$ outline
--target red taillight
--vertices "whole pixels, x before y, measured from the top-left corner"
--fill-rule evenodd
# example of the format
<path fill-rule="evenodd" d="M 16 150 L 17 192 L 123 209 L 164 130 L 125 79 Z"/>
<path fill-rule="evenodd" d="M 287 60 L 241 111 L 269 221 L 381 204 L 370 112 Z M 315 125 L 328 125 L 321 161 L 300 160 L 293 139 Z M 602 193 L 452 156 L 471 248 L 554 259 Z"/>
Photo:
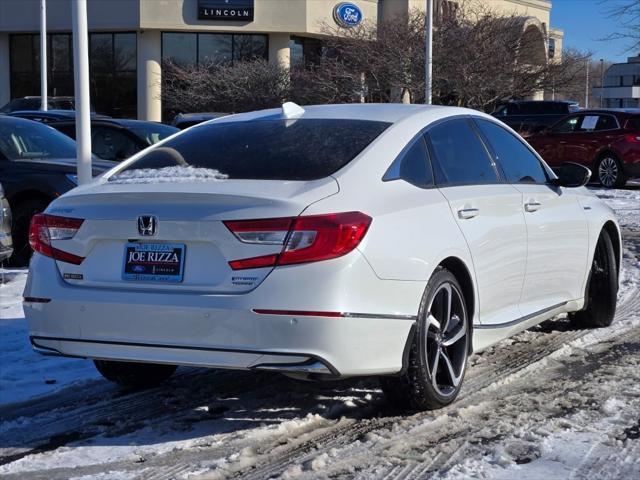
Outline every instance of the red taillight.
<path fill-rule="evenodd" d="M 85 258 L 54 248 L 51 244 L 51 240 L 67 240 L 72 238 L 83 223 L 83 219 L 69 218 L 56 216 L 45 214 L 37 214 L 32 217 L 29 234 L 29 242 L 33 250 L 56 260 L 79 265 Z"/>
<path fill-rule="evenodd" d="M 640 134 L 634 133 L 629 134 L 625 135 L 625 140 L 632 143 L 640 143 Z"/>
<path fill-rule="evenodd" d="M 372 218 L 360 212 L 346 212 L 332 214 L 273 219 L 224 222 L 230 231 L 241 241 L 245 243 L 283 245 L 281 253 L 238 260 L 229 262 L 231 268 L 235 270 L 314 262 L 340 257 L 350 252 L 357 247 L 369 228 Z"/>

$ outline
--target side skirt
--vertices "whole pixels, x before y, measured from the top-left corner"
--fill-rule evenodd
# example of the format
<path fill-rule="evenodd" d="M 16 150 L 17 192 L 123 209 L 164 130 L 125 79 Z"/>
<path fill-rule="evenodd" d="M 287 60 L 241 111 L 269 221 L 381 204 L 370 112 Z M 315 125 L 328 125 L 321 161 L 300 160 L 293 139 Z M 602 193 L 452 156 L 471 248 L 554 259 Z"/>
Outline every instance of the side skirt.
<path fill-rule="evenodd" d="M 579 299 L 566 302 L 559 303 L 522 317 L 512 321 L 500 324 L 475 324 L 473 330 L 473 342 L 474 352 L 479 352 L 495 344 L 500 341 L 554 317 L 558 314 L 579 310 L 584 303 L 584 299 Z"/>

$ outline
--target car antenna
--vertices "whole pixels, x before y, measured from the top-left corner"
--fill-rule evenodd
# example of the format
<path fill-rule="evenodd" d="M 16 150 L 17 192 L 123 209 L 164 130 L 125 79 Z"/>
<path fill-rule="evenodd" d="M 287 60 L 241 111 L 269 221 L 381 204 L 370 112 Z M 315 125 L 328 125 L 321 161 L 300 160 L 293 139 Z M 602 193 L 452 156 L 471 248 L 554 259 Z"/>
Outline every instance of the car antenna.
<path fill-rule="evenodd" d="M 294 102 L 287 102 L 282 105 L 282 114 L 285 119 L 290 119 L 298 117 L 304 114 L 305 110 Z"/>

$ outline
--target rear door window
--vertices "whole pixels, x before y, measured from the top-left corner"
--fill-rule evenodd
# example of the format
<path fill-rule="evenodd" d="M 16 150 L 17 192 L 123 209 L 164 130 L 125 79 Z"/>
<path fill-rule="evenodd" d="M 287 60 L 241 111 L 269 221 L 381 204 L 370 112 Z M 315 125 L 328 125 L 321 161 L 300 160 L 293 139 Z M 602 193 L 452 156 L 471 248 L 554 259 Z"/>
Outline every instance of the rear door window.
<path fill-rule="evenodd" d="M 579 130 L 579 126 L 582 116 L 580 115 L 572 115 L 561 120 L 552 127 L 552 133 L 560 134 L 563 133 L 571 133 L 575 132 Z"/>
<path fill-rule="evenodd" d="M 103 159 L 118 161 L 127 158 L 140 150 L 135 142 L 125 132 L 115 128 L 104 126 L 95 126 L 92 130 L 92 152 L 97 156 Z"/>
<path fill-rule="evenodd" d="M 124 170 L 111 178 L 115 180 L 127 176 L 135 175 L 139 179 L 142 173 L 133 174 L 132 170 L 146 170 L 143 175 L 155 175 L 159 176 L 180 175 L 175 169 L 191 173 L 194 169 L 203 169 L 216 175 L 231 179 L 284 180 L 313 180 L 327 177 L 346 165 L 358 155 L 391 124 L 390 123 L 364 120 L 338 119 L 307 119 L 289 120 L 277 119 L 205 124 L 197 126 L 148 151 Z"/>
<path fill-rule="evenodd" d="M 480 130 L 491 146 L 496 157 L 497 163 L 501 166 L 506 178 L 509 183 L 535 183 L 542 184 L 547 182 L 548 178 L 542 165 L 538 159 L 523 142 L 510 132 L 495 123 L 482 119 L 474 119 Z"/>
<path fill-rule="evenodd" d="M 436 125 L 428 130 L 428 137 L 433 153 L 433 165 L 436 184 L 440 186 L 451 185 L 478 184 L 489 184 L 499 182 L 499 178 L 493 161 L 484 145 L 478 136 L 469 119 L 465 118 L 456 118 Z"/>

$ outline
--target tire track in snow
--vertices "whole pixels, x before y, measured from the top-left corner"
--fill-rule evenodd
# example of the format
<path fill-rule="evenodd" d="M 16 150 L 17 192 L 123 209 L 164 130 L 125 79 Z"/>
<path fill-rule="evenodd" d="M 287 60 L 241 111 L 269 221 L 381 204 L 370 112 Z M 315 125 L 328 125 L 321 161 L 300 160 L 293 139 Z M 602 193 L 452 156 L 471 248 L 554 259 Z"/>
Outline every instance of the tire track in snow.
<path fill-rule="evenodd" d="M 385 414 L 385 403 L 378 399 L 365 406 L 360 415 L 335 421 L 333 425 L 325 426 L 292 438 L 284 445 L 279 442 L 263 444 L 253 450 L 256 460 L 252 465 L 234 472 L 231 465 L 229 471 L 225 473 L 219 472 L 222 477 L 234 477 L 260 480 L 281 475 L 292 463 L 304 464 L 329 451 L 349 445 L 377 430 L 388 429 L 405 420 L 404 416 L 377 417 Z M 453 405 L 445 409 L 447 414 L 475 404 L 486 391 L 505 383 L 546 358 L 571 343 L 592 332 L 592 330 L 561 330 L 567 328 L 567 323 L 548 322 L 539 328 L 532 340 L 519 342 L 509 346 L 499 346 L 488 353 L 489 361 L 477 369 L 477 374 L 472 373 L 472 366 L 460 397 Z M 151 480 L 164 480 L 176 478 L 193 471 L 198 462 L 220 457 L 221 449 L 187 454 L 184 462 L 177 468 L 174 463 L 168 475 L 164 469 L 153 466 L 139 478 Z M 619 306 L 616 318 L 620 321 L 640 311 L 640 298 L 632 298 Z M 424 464 L 416 461 L 415 466 L 403 465 L 398 472 L 399 478 L 416 478 L 417 472 L 424 470 Z M 441 410 L 437 412 L 426 412 L 412 417 L 413 422 L 420 423 L 445 413 Z M 452 459 L 448 458 L 435 459 L 434 464 L 444 466 Z M 241 451 L 241 446 L 229 445 L 226 449 L 233 452 Z"/>
<path fill-rule="evenodd" d="M 274 374 L 258 374 L 246 372 L 198 370 L 177 376 L 165 385 L 150 390 L 123 392 L 113 385 L 107 398 L 96 398 L 95 394 L 83 395 L 70 394 L 74 401 L 71 405 L 59 403 L 57 411 L 52 416 L 51 411 L 40 411 L 40 415 L 29 421 L 29 428 L 23 428 L 19 418 L 7 427 L 3 417 L 4 426 L 0 434 L 0 465 L 7 464 L 29 455 L 54 450 L 71 442 L 87 439 L 99 434 L 117 436 L 134 428 L 148 420 L 177 416 L 198 406 L 209 403 L 216 397 L 223 397 L 246 391 L 256 384 L 258 388 L 282 381 L 281 377 Z M 22 405 L 18 411 L 22 413 L 28 412 L 44 403 L 52 408 L 49 402 L 36 401 L 33 407 Z M 186 396 L 181 393 L 186 389 L 190 390 Z M 271 383 L 264 382 L 265 378 L 271 378 Z"/>

